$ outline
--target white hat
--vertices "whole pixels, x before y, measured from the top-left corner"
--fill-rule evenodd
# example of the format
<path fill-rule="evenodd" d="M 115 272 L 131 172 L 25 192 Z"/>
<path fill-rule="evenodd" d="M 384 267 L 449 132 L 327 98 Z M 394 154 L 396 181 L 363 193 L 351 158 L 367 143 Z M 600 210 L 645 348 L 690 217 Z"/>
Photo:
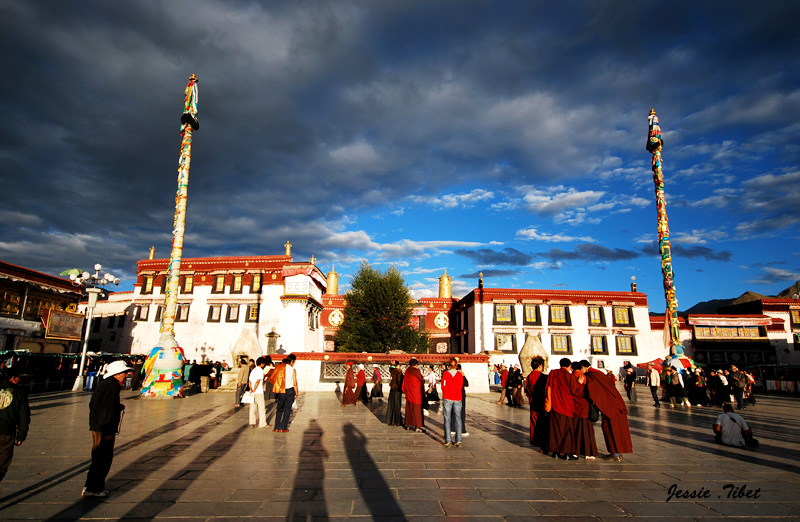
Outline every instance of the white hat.
<path fill-rule="evenodd" d="M 112 376 L 128 371 L 133 369 L 129 366 L 128 366 L 126 362 L 121 360 L 117 360 L 107 365 L 106 370 L 104 374 L 104 378 Z"/>
<path fill-rule="evenodd" d="M 363 370 L 364 368 L 364 364 L 362 363 L 363 364 L 359 364 L 358 367 Z"/>

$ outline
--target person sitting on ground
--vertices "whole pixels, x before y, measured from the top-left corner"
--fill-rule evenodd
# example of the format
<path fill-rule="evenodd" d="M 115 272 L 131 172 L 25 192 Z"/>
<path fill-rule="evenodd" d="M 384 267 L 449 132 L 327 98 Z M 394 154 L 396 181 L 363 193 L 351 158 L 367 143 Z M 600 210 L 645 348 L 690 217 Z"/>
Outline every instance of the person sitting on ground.
<path fill-rule="evenodd" d="M 744 419 L 738 414 L 733 412 L 733 406 L 727 403 L 723 405 L 723 412 L 717 418 L 713 426 L 716 441 L 729 446 L 742 447 L 747 446 L 747 439 L 752 439 L 752 432 Z"/>

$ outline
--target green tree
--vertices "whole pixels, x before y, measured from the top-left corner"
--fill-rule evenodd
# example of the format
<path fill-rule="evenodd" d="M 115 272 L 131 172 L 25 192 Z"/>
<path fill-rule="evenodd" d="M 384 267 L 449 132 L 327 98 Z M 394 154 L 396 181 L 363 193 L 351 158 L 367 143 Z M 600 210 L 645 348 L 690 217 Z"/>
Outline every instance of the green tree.
<path fill-rule="evenodd" d="M 368 263 L 362 262 L 360 269 L 352 281 L 350 290 L 345 294 L 344 320 L 336 336 L 337 345 L 340 351 L 356 352 L 385 352 L 396 349 L 408 352 L 426 352 L 428 344 L 427 335 L 414 329 L 410 323 L 412 312 L 412 301 L 410 293 L 399 271 L 392 266 L 384 273 L 372 268 Z"/>

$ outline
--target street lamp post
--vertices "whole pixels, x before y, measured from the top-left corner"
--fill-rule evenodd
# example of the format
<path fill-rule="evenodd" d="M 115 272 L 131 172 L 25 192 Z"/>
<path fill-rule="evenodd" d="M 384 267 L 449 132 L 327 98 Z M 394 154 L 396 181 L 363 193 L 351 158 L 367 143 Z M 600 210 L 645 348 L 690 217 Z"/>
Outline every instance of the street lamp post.
<path fill-rule="evenodd" d="M 96 305 L 99 295 L 104 291 L 98 287 L 113 283 L 117 286 L 121 280 L 108 273 L 101 277 L 100 272 L 102 265 L 95 264 L 95 274 L 91 275 L 88 271 L 80 274 L 71 274 L 70 279 L 74 284 L 81 285 L 87 285 L 86 291 L 88 295 L 88 306 L 86 330 L 84 336 L 81 359 L 78 375 L 73 386 L 72 391 L 81 391 L 84 386 L 84 373 L 88 344 L 88 340 L 91 329 L 94 309 Z"/>

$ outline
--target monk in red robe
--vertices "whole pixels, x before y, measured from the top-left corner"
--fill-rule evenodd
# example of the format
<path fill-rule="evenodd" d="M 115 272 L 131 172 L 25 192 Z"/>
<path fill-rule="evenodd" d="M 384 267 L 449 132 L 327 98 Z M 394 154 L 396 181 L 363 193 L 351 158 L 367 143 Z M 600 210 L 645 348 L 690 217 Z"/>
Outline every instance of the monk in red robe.
<path fill-rule="evenodd" d="M 598 455 L 593 423 L 589 421 L 589 408 L 588 393 L 586 390 L 586 380 L 585 373 L 591 365 L 586 361 L 582 361 L 573 363 L 573 376 L 577 382 L 577 389 L 578 395 L 574 397 L 574 403 L 575 409 L 573 418 L 575 425 L 575 439 L 577 454 L 583 456 L 588 460 L 594 460 Z M 582 366 L 585 362 L 586 366 Z"/>
<path fill-rule="evenodd" d="M 357 405 L 357 396 L 355 393 L 356 381 L 352 366 L 354 366 L 352 362 L 346 363 L 348 369 L 347 370 L 344 383 L 344 387 L 342 401 L 342 408 L 350 404 Z"/>
<path fill-rule="evenodd" d="M 544 454 L 548 454 L 549 436 L 549 422 L 548 415 L 544 407 L 546 393 L 547 375 L 542 373 L 544 362 L 543 357 L 537 356 L 532 359 L 531 364 L 533 370 L 526 379 L 525 386 L 525 391 L 529 401 L 530 409 L 530 444 L 540 448 L 539 451 Z"/>
<path fill-rule="evenodd" d="M 590 367 L 585 375 L 587 380 L 586 386 L 590 397 L 602 414 L 602 428 L 610 459 L 620 461 L 622 460 L 622 453 L 633 453 L 628 421 L 628 411 L 620 394 L 616 388 L 615 381 L 611 381 L 604 373 Z"/>
<path fill-rule="evenodd" d="M 412 430 L 418 432 L 423 432 L 423 422 L 422 399 L 424 391 L 424 377 L 417 367 L 417 360 L 413 357 L 409 362 L 409 366 L 404 375 L 403 380 L 402 389 L 406 397 L 405 420 L 405 426 L 407 430 Z"/>
<path fill-rule="evenodd" d="M 356 375 L 356 386 L 355 395 L 358 401 L 366 403 L 367 399 L 366 390 L 365 383 L 366 385 L 366 376 L 363 364 L 359 364 L 358 367 L 359 369 Z"/>
<path fill-rule="evenodd" d="M 574 437 L 575 425 L 573 418 L 574 414 L 574 398 L 577 394 L 577 382 L 571 373 L 571 363 L 569 359 L 561 358 L 559 369 L 551 371 L 548 376 L 548 384 L 551 400 L 549 450 L 554 452 L 559 458 L 567 460 L 575 459 L 577 450 Z"/>

